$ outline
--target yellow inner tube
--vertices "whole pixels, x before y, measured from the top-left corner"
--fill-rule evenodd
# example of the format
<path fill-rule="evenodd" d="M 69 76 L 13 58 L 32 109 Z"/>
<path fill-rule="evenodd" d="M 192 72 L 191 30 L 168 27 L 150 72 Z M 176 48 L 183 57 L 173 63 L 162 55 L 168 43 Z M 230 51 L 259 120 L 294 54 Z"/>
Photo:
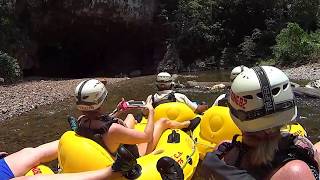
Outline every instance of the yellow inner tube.
<path fill-rule="evenodd" d="M 298 123 L 294 123 L 286 125 L 281 128 L 281 132 L 287 132 L 297 136 L 302 136 L 307 137 L 307 133 L 303 127 Z"/>
<path fill-rule="evenodd" d="M 193 110 L 186 105 L 186 104 L 178 102 L 169 102 L 171 103 L 166 103 L 158 105 L 155 109 L 154 121 L 157 121 L 161 118 L 166 118 L 170 120 L 174 120 L 180 122 L 181 122 L 193 119 L 197 116 L 193 111 Z"/>
<path fill-rule="evenodd" d="M 31 169 L 27 172 L 25 176 L 32 176 L 41 174 L 43 175 L 47 175 L 54 174 L 54 172 L 48 167 L 44 165 L 39 165 Z"/>
<path fill-rule="evenodd" d="M 137 161 L 142 167 L 142 175 L 138 178 L 143 179 L 149 179 L 153 178 L 158 179 L 162 179 L 156 169 L 156 163 L 161 157 L 168 156 L 174 158 L 183 168 L 185 179 L 190 179 L 194 173 L 200 154 L 200 159 L 203 159 L 207 152 L 213 151 L 215 147 L 223 141 L 231 140 L 235 134 L 241 134 L 241 132 L 234 123 L 229 114 L 229 107 L 214 106 L 207 110 L 203 116 L 196 115 L 188 106 L 182 103 L 173 102 L 159 105 L 155 110 L 155 121 L 156 121 L 163 117 L 181 122 L 193 119 L 198 116 L 202 118 L 200 125 L 192 132 L 192 139 L 185 133 L 180 130 L 176 130 L 180 135 L 181 140 L 180 143 L 174 144 L 167 143 L 168 136 L 173 130 L 166 130 L 162 135 L 156 148 L 153 153 L 139 158 Z M 102 147 L 91 140 L 77 135 L 73 132 L 70 131 L 65 133 L 61 138 L 59 146 L 59 164 L 63 171 L 64 172 L 79 172 L 104 168 L 109 166 L 113 163 L 113 159 Z M 306 136 L 306 132 L 300 124 L 296 123 L 294 124 L 284 126 L 281 130 L 283 132 L 288 132 L 297 135 Z M 147 121 L 148 120 L 144 119 L 134 127 L 138 130 L 143 131 Z M 187 163 L 187 156 L 192 158 L 192 164 Z"/>
<path fill-rule="evenodd" d="M 112 165 L 113 161 L 112 157 L 108 153 L 107 151 L 95 142 L 89 139 L 79 136 L 72 131 L 68 131 L 61 137 L 59 145 L 59 151 L 58 155 L 59 163 L 63 173 L 80 172 L 105 168 Z M 196 169 L 199 159 L 199 154 L 194 142 L 187 134 L 180 130 L 176 130 L 174 131 L 180 135 L 180 143 L 167 143 L 168 137 L 172 132 L 174 130 L 166 130 L 162 135 L 154 151 L 147 155 L 141 157 L 136 160 L 142 168 L 141 176 L 137 179 L 162 179 L 156 168 L 157 161 L 162 157 L 167 156 L 173 158 L 183 169 L 185 179 L 191 179 Z M 137 128 L 142 128 L 145 124 L 140 124 Z"/>
<path fill-rule="evenodd" d="M 233 122 L 229 114 L 229 109 L 226 107 L 217 106 L 213 106 L 206 111 L 203 116 L 199 126 L 194 130 L 193 134 L 193 138 L 197 140 L 197 147 L 199 151 L 200 155 L 200 159 L 203 159 L 207 152 L 212 152 L 217 144 L 218 146 L 222 141 L 231 140 L 235 134 L 241 134 L 241 132 L 237 126 Z"/>

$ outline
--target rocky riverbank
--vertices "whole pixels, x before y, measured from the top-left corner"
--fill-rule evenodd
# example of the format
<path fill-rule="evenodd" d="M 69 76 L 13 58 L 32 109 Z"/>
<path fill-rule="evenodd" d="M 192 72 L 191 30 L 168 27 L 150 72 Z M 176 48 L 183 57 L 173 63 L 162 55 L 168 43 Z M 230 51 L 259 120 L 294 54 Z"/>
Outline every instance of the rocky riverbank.
<path fill-rule="evenodd" d="M 299 80 L 316 80 L 320 79 L 320 63 L 315 63 L 313 64 L 309 64 L 294 68 L 285 69 L 284 71 L 288 76 L 290 79 Z"/>
<path fill-rule="evenodd" d="M 39 107 L 39 106 L 44 105 L 52 104 L 57 102 L 62 101 L 73 96 L 74 90 L 77 84 L 84 79 L 75 79 L 73 80 L 40 80 L 28 81 L 17 84 L 5 86 L 0 86 L 0 121 L 7 119 L 13 116 L 19 115 L 23 113 Z M 125 80 L 127 78 L 103 78 L 105 81 L 107 86 L 114 83 Z"/>
<path fill-rule="evenodd" d="M 39 106 L 51 104 L 64 100 L 73 96 L 74 89 L 79 82 L 84 79 L 74 79 L 72 80 L 39 80 L 27 81 L 17 84 L 4 86 L 4 85 L 0 86 L 0 121 L 4 120 L 31 110 L 39 107 Z M 284 72 L 288 75 L 290 79 L 299 80 L 313 80 L 320 79 L 320 63 L 315 63 L 302 66 L 296 68 L 284 69 Z M 107 85 L 113 84 L 126 79 L 127 78 L 105 78 Z M 196 85 L 197 87 L 201 85 Z M 210 89 L 212 89 L 210 85 Z"/>

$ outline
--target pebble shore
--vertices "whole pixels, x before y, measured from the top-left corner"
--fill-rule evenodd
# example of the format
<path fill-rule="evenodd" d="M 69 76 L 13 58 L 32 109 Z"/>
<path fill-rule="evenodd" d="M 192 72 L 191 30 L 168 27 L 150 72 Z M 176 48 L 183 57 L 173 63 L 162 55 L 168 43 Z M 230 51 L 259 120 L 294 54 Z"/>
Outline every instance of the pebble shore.
<path fill-rule="evenodd" d="M 320 63 L 315 63 L 313 64 L 309 64 L 301 66 L 296 68 L 292 68 L 286 69 L 284 71 L 289 78 L 289 79 L 300 80 L 316 80 L 320 79 Z"/>
<path fill-rule="evenodd" d="M 22 82 L 17 84 L 11 85 L 0 85 L 0 121 L 2 121 L 29 111 L 38 107 L 44 105 L 52 104 L 57 102 L 62 101 L 73 96 L 75 87 L 84 79 L 74 79 L 72 80 L 38 80 Z M 107 85 L 119 82 L 124 80 L 127 78 L 103 78 Z"/>

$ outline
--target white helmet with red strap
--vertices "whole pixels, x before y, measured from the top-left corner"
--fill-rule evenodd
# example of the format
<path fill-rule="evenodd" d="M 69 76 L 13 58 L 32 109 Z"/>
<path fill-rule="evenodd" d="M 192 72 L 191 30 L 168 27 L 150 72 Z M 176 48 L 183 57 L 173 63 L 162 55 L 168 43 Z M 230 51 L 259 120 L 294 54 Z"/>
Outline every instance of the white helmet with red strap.
<path fill-rule="evenodd" d="M 268 129 L 286 124 L 291 121 L 295 120 L 297 113 L 297 108 L 294 99 L 294 95 L 292 91 L 288 77 L 279 69 L 271 66 L 265 66 L 259 67 L 251 68 L 243 72 L 238 76 L 235 79 L 232 84 L 228 101 L 231 116 L 237 126 L 244 132 L 254 132 Z"/>
<path fill-rule="evenodd" d="M 77 108 L 82 111 L 90 111 L 98 109 L 103 103 L 107 96 L 108 92 L 105 87 L 103 83 L 98 80 L 94 79 L 90 79 L 92 80 L 86 80 L 79 83 L 75 90 L 75 93 Z"/>
<path fill-rule="evenodd" d="M 249 69 L 249 68 L 243 65 L 239 66 L 238 66 L 234 68 L 233 68 L 230 74 L 230 80 L 232 81 L 242 72 Z"/>

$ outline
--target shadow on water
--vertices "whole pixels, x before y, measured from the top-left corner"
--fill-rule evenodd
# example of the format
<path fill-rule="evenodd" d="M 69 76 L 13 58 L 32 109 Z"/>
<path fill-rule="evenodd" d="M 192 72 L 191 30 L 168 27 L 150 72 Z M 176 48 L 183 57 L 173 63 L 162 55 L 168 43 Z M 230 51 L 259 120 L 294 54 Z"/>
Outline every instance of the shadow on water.
<path fill-rule="evenodd" d="M 10 153 L 20 150 L 24 147 L 35 146 L 60 138 L 63 133 L 69 129 L 67 121 L 67 115 L 79 116 L 79 112 L 75 109 L 74 100 L 72 97 L 71 99 L 52 105 L 40 107 L 30 112 L 1 123 L 0 134 L 0 150 L 9 152 Z M 123 96 L 126 99 L 145 100 L 148 95 L 153 93 L 156 89 L 153 83 L 155 76 L 146 76 L 132 79 L 112 85 L 107 86 L 109 92 L 107 100 L 103 107 L 106 112 L 111 112 Z M 297 98 L 298 102 L 299 114 L 304 118 L 301 118 L 301 123 L 306 129 L 312 141 L 314 142 L 318 141 L 320 125 L 318 121 L 320 114 L 318 107 L 320 104 L 319 100 Z M 228 81 L 229 72 L 203 72 L 201 73 L 188 74 L 188 76 L 179 76 L 178 79 L 181 83 L 189 80 L 204 81 Z M 210 93 L 202 91 L 187 91 L 185 94 L 191 99 L 198 102 L 205 101 L 211 105 L 219 94 L 220 93 Z M 201 179 L 196 172 L 195 179 Z"/>

